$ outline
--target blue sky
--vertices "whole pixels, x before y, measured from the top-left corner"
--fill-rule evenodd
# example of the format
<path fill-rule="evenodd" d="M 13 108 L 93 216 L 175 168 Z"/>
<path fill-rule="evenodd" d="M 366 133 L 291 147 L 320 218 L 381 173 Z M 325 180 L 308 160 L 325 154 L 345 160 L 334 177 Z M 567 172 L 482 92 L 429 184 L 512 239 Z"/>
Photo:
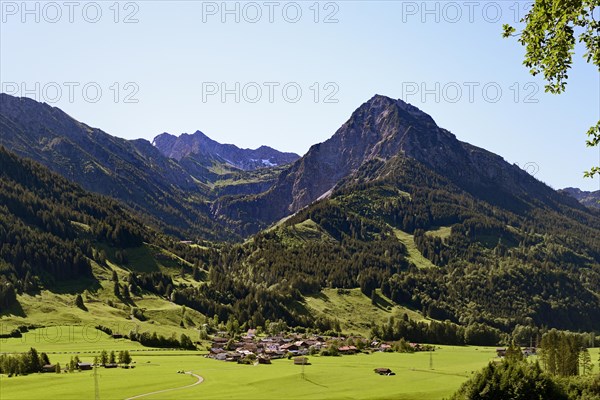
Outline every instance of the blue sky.
<path fill-rule="evenodd" d="M 556 189 L 572 185 L 589 190 L 600 190 L 600 180 L 582 179 L 582 172 L 600 161 L 600 149 L 586 149 L 584 132 L 600 115 L 600 79 L 597 69 L 583 62 L 579 48 L 566 93 L 559 96 L 544 93 L 542 80 L 529 75 L 522 63 L 524 49 L 514 40 L 501 39 L 502 23 L 514 23 L 526 10 L 527 2 L 346 1 L 328 2 L 206 2 L 196 1 L 76 2 L 70 7 L 64 3 L 28 2 L 24 10 L 22 2 L 1 1 L 2 21 L 0 33 L 0 78 L 3 92 L 30 97 L 56 105 L 77 119 L 119 137 L 150 139 L 164 131 L 176 134 L 200 130 L 216 140 L 253 148 L 264 144 L 302 154 L 312 145 L 330 137 L 358 106 L 377 93 L 406 100 L 430 114 L 439 125 L 453 132 L 459 139 L 486 148 L 521 166 Z"/>

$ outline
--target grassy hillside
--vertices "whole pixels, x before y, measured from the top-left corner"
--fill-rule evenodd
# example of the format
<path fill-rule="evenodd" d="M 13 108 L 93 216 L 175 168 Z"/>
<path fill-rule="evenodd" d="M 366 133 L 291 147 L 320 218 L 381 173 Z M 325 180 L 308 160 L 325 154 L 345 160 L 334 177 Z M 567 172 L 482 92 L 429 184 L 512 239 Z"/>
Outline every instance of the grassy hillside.
<path fill-rule="evenodd" d="M 387 322 L 390 317 L 402 318 L 405 313 L 414 321 L 428 321 L 421 314 L 402 306 L 395 304 L 379 292 L 376 294 L 376 303 L 372 304 L 371 299 L 363 294 L 359 289 L 325 289 L 318 294 L 306 295 L 305 301 L 308 308 L 317 315 L 322 315 L 339 321 L 340 325 L 344 332 L 354 333 L 369 336 L 372 323 L 381 324 Z"/>
<path fill-rule="evenodd" d="M 7 333 L 19 326 L 26 325 L 33 325 L 46 327 L 51 330 L 55 326 L 66 325 L 85 326 L 87 330 L 99 324 L 110 328 L 116 333 L 127 334 L 131 331 L 152 332 L 168 337 L 175 335 L 178 339 L 183 332 L 194 340 L 198 340 L 198 329 L 205 321 L 205 317 L 197 311 L 177 305 L 155 294 L 145 293 L 126 301 L 115 296 L 113 289 L 112 274 L 109 269 L 94 264 L 94 271 L 97 279 L 91 287 L 83 282 L 75 282 L 54 287 L 52 291 L 42 290 L 34 294 L 25 293 L 18 296 L 18 304 L 4 311 L 0 319 L 3 333 Z M 81 292 L 86 311 L 75 306 L 75 296 Z M 143 314 L 145 321 L 132 317 L 132 308 L 138 308 Z M 127 276 L 128 270 L 115 268 L 121 281 Z M 182 320 L 184 327 L 180 326 Z"/>

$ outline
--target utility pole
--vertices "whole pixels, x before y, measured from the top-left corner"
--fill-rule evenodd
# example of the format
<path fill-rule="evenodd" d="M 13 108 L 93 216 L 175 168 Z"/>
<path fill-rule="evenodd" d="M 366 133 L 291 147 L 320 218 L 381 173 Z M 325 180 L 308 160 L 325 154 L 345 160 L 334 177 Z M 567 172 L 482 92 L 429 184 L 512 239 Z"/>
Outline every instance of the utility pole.
<path fill-rule="evenodd" d="M 432 352 L 430 349 L 429 354 L 429 366 L 430 370 L 433 370 L 433 361 Z"/>
<path fill-rule="evenodd" d="M 95 388 L 95 400 L 100 400 L 99 386 L 97 370 L 97 365 L 94 365 L 94 370 L 93 368 L 94 373 L 93 373 Z"/>

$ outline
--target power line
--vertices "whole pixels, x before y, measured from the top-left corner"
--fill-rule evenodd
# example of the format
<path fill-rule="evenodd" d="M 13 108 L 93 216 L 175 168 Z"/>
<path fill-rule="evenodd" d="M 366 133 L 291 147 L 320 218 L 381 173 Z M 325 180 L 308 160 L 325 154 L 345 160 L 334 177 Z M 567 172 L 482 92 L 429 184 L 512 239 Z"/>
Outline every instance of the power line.
<path fill-rule="evenodd" d="M 97 370 L 97 365 L 95 364 L 93 369 L 93 373 L 95 388 L 95 400 L 100 400 L 99 384 Z"/>

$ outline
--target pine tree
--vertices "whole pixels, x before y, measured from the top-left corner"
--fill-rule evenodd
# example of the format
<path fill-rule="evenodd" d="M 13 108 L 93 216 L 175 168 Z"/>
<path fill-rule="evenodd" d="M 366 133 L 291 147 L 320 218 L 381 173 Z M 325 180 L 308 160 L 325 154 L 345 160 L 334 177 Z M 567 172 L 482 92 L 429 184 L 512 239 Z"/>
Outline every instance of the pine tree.
<path fill-rule="evenodd" d="M 100 355 L 100 364 L 103 365 L 107 364 L 108 362 L 108 354 L 106 350 L 102 350 L 101 354 Z"/>
<path fill-rule="evenodd" d="M 83 310 L 87 310 L 87 308 L 86 308 L 82 297 L 81 294 L 77 294 L 76 298 L 75 299 L 75 306 Z"/>
<path fill-rule="evenodd" d="M 40 366 L 48 365 L 51 364 L 48 356 L 46 353 L 42 352 L 40 355 Z"/>
<path fill-rule="evenodd" d="M 517 362 L 522 361 L 524 357 L 520 347 L 516 345 L 514 341 L 513 340 L 507 349 L 506 348 L 505 356 L 505 360 L 508 362 Z"/>
<path fill-rule="evenodd" d="M 197 267 L 199 266 L 195 266 L 193 269 L 193 279 L 196 281 L 200 281 L 201 279 L 201 273 L 199 268 Z"/>
<path fill-rule="evenodd" d="M 582 375 L 590 375 L 592 372 L 593 365 L 591 362 L 591 357 L 589 351 L 585 346 L 581 351 L 580 354 L 581 371 Z"/>
<path fill-rule="evenodd" d="M 130 354 L 129 351 L 125 350 L 123 353 L 122 362 L 123 364 L 128 365 L 132 362 L 132 359 Z"/>
<path fill-rule="evenodd" d="M 122 286 L 122 295 L 124 299 L 129 300 L 131 297 L 130 292 L 126 284 Z"/>

